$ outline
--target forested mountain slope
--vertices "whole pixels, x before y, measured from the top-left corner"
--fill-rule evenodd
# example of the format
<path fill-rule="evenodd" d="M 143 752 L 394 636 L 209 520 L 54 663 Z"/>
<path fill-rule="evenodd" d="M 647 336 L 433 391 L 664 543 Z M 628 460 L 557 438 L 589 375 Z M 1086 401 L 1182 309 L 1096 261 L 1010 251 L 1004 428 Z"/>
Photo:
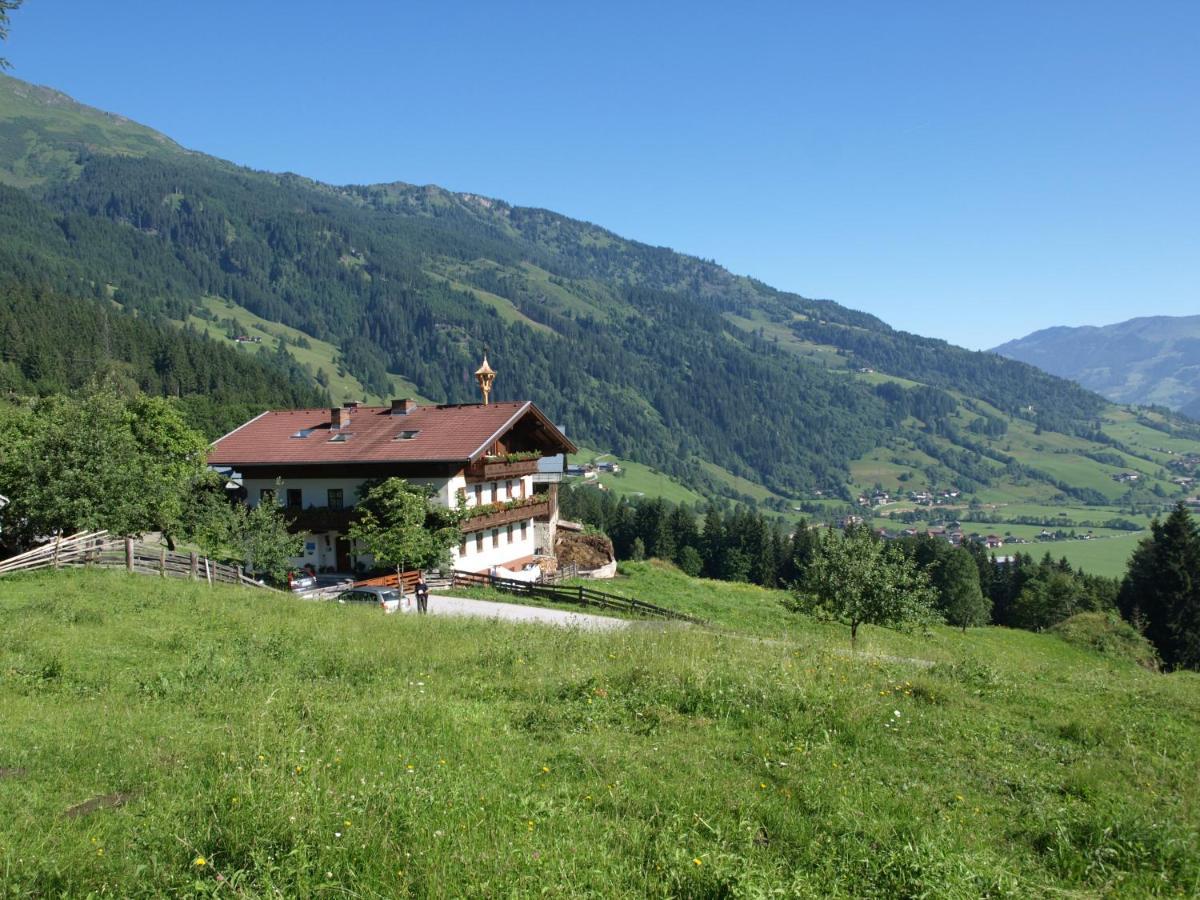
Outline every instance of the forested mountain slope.
<path fill-rule="evenodd" d="M 1071 379 L 1117 402 L 1161 405 L 1200 418 L 1200 316 L 1172 317 L 1159 316 L 1137 318 L 1104 327 L 1055 327 L 1039 331 L 995 348 L 995 353 L 1032 364 L 1061 377 Z"/>
<path fill-rule="evenodd" d="M 485 345 L 500 373 L 498 397 L 532 397 L 577 439 L 667 471 L 708 493 L 737 493 L 738 478 L 766 487 L 779 500 L 823 495 L 850 499 L 876 481 L 880 466 L 909 488 L 956 484 L 967 490 L 1020 482 L 1037 495 L 1095 502 L 1114 500 L 1100 468 L 1080 483 L 1056 456 L 1111 452 L 1113 410 L 1097 395 L 1023 364 L 893 330 L 871 315 L 776 290 L 704 260 L 627 240 L 591 224 L 478 196 L 403 184 L 334 187 L 293 175 L 256 172 L 181 149 L 150 131 L 3 77 L 0 83 L 0 171 L 23 188 L 0 188 L 0 278 L 98 302 L 159 322 L 214 321 L 224 307 L 285 325 L 331 349 L 333 367 L 374 396 L 386 395 L 400 377 L 424 397 L 440 401 L 474 400 L 472 372 Z M 1145 490 L 1168 485 L 1159 459 L 1147 456 Z M 281 346 L 277 368 L 314 382 L 321 373 L 288 366 Z M 1171 434 L 1175 424 L 1157 420 L 1141 426 Z M 1112 456 L 1083 466 L 1118 466 L 1128 460 Z M 30 159 L 64 159 L 68 164 L 31 167 Z"/>

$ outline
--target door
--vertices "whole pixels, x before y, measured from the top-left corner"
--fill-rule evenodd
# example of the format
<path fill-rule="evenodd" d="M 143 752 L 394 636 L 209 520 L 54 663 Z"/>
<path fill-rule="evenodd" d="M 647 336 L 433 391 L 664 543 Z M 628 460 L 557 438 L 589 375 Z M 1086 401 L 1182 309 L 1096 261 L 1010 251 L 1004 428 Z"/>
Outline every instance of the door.
<path fill-rule="evenodd" d="M 338 571 L 343 573 L 352 571 L 350 555 L 351 545 L 349 539 L 339 535 L 336 539 L 336 566 Z"/>

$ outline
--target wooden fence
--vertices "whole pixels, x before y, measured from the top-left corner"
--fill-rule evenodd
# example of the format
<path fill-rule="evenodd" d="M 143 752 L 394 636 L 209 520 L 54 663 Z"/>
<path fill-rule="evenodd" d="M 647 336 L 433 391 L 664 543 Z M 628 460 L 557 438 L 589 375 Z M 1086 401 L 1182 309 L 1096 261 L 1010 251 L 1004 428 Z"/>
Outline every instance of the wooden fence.
<path fill-rule="evenodd" d="M 688 622 L 694 624 L 707 624 L 704 620 L 646 602 L 584 587 L 555 586 L 496 577 L 485 573 L 474 573 L 455 571 L 451 585 L 466 587 L 489 587 L 503 592 L 583 606 L 643 615 L 648 617 Z"/>
<path fill-rule="evenodd" d="M 59 537 L 38 547 L 0 562 L 0 576 L 25 571 L 93 566 L 120 569 L 134 574 L 202 580 L 211 585 L 219 583 L 270 589 L 246 574 L 241 567 L 219 563 L 193 552 L 184 554 L 145 544 L 130 538 L 111 537 L 106 531 L 80 533 L 69 537 Z"/>

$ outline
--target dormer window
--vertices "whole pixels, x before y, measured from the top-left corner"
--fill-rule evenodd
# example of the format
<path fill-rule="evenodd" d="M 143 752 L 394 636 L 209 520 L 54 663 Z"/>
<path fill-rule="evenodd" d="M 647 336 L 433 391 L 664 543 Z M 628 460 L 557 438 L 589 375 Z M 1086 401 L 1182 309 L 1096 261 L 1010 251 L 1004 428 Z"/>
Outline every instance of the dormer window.
<path fill-rule="evenodd" d="M 412 440 L 419 434 L 419 430 L 402 430 L 395 435 L 394 440 L 400 441 L 401 440 Z"/>
<path fill-rule="evenodd" d="M 350 432 L 342 432 L 340 431 L 332 435 L 329 442 L 335 442 L 339 443 L 346 442 L 354 435 Z"/>

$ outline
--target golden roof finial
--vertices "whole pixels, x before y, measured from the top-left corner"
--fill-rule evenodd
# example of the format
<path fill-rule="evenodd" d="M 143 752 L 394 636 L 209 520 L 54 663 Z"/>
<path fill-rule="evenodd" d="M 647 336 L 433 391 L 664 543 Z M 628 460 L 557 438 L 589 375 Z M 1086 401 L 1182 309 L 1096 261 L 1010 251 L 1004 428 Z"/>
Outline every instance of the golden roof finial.
<path fill-rule="evenodd" d="M 491 369 L 487 359 L 487 349 L 485 346 L 482 365 L 475 371 L 475 377 L 483 396 L 483 405 L 488 405 L 491 390 L 497 373 Z"/>

